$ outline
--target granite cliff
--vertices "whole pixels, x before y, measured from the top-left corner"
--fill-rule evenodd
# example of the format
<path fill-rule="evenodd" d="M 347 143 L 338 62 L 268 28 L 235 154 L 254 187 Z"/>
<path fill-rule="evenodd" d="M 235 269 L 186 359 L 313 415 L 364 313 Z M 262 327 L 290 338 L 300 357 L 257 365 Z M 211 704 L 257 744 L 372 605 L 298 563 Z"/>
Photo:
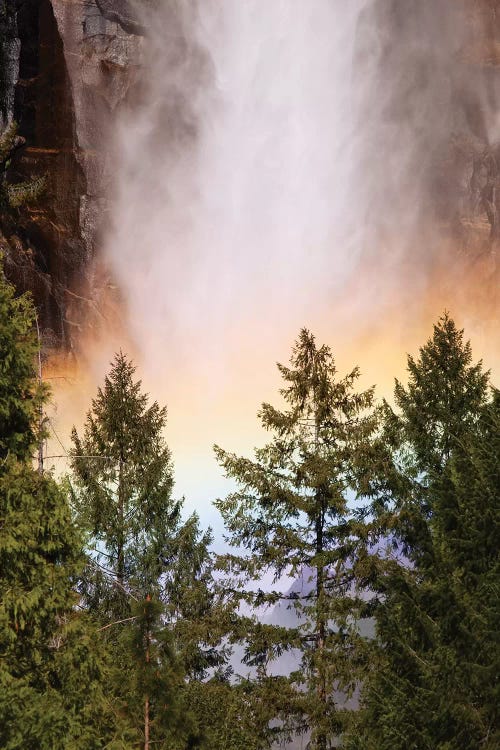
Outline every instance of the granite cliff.
<path fill-rule="evenodd" d="M 46 188 L 36 202 L 0 217 L 0 247 L 5 256 L 7 272 L 19 288 L 33 290 L 46 336 L 71 350 L 82 326 L 95 324 L 108 278 L 99 260 L 100 241 L 110 222 L 109 198 L 113 175 L 113 130 L 117 115 L 141 95 L 144 53 L 147 46 L 147 31 L 135 5 L 127 0 L 0 0 L 0 131 L 15 119 L 23 141 L 10 162 L 8 179 L 14 182 L 44 175 Z M 355 73 L 370 80 L 370 89 L 360 106 L 360 117 L 373 123 L 373 134 L 366 144 L 366 180 L 373 180 L 371 210 L 378 219 L 382 214 L 386 225 L 396 225 L 403 202 L 419 204 L 413 220 L 420 226 L 439 228 L 440 236 L 464 254 L 494 253 L 500 240 L 500 135 L 497 103 L 500 99 L 500 0 L 369 0 L 360 19 Z M 409 156 L 403 182 L 375 184 L 390 163 L 391 145 L 396 140 L 402 150 L 407 139 Z M 377 163 L 384 154 L 384 169 Z"/>
<path fill-rule="evenodd" d="M 500 98 L 500 0 L 372 0 L 361 15 L 358 31 L 358 64 L 354 73 L 372 84 L 361 105 L 362 118 L 369 122 L 372 131 L 366 145 L 363 174 L 379 183 L 371 187 L 371 211 L 376 220 L 399 230 L 398 216 L 412 212 L 417 246 L 431 235 L 452 244 L 457 252 L 473 254 L 496 251 L 500 238 L 500 132 L 498 125 Z"/>
<path fill-rule="evenodd" d="M 45 177 L 45 191 L 34 204 L 2 217 L 0 245 L 5 256 L 7 273 L 20 289 L 30 289 L 34 294 L 46 334 L 54 343 L 72 347 L 83 321 L 93 321 L 99 306 L 99 289 L 106 279 L 97 279 L 96 252 L 106 215 L 106 205 L 110 176 L 112 130 L 115 115 L 132 94 L 140 64 L 143 32 L 127 0 L 0 0 L 0 130 L 14 118 L 25 144 L 12 156 L 8 178 L 13 182 L 41 175 Z"/>

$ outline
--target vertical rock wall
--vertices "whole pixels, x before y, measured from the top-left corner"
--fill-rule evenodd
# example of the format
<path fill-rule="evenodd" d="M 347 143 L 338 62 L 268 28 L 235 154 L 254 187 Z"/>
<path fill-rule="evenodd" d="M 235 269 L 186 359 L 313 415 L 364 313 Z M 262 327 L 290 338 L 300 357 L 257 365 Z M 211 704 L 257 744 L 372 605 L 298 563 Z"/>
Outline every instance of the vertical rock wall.
<path fill-rule="evenodd" d="M 141 29 L 126 2 L 57 0 L 0 0 L 0 116 L 3 126 L 15 118 L 26 145 L 15 154 L 8 178 L 14 182 L 40 176 L 45 178 L 45 192 L 34 204 L 2 219 L 0 244 L 6 257 L 7 272 L 19 288 L 33 290 L 43 326 L 55 342 L 71 348 L 82 325 L 91 324 L 97 310 L 100 281 L 96 279 L 95 263 L 100 234 L 105 219 L 111 172 L 110 149 L 114 117 L 119 108 L 131 95 L 141 57 Z"/>
<path fill-rule="evenodd" d="M 19 69 L 19 62 L 20 42 L 17 33 L 16 5 L 15 0 L 0 0 L 0 130 L 4 129 L 13 116 L 14 104 L 14 91 Z"/>
<path fill-rule="evenodd" d="M 448 243 L 455 251 L 469 256 L 498 251 L 500 240 L 500 0 L 371 0 L 360 23 L 357 74 L 369 83 L 361 106 L 361 116 L 371 132 L 366 140 L 363 173 L 370 183 L 366 191 L 370 197 L 369 219 L 384 237 L 393 233 L 395 243 L 401 242 L 401 236 L 411 237 L 414 245 L 403 252 L 434 253 L 436 244 Z"/>
<path fill-rule="evenodd" d="M 44 328 L 52 332 L 55 342 L 71 348 L 82 325 L 91 325 L 100 304 L 100 293 L 107 280 L 96 270 L 100 237 L 109 217 L 108 198 L 112 181 L 113 128 L 117 112 L 134 98 L 140 76 L 145 32 L 128 0 L 0 0 L 0 130 L 15 118 L 26 144 L 16 152 L 8 177 L 13 182 L 44 175 L 46 186 L 43 196 L 31 206 L 0 217 L 0 249 L 6 257 L 6 270 L 20 289 L 32 289 Z M 374 125 L 372 136 L 367 145 L 366 168 L 372 215 L 397 225 L 406 210 L 417 226 L 443 226 L 449 241 L 468 254 L 496 250 L 500 242 L 500 120 L 497 109 L 500 98 L 500 0 L 370 0 L 360 26 L 359 72 L 370 79 L 371 90 L 363 102 L 363 117 Z M 409 153 L 404 179 L 390 160 L 391 148 Z M 372 162 L 382 153 L 390 154 L 380 168 Z"/>

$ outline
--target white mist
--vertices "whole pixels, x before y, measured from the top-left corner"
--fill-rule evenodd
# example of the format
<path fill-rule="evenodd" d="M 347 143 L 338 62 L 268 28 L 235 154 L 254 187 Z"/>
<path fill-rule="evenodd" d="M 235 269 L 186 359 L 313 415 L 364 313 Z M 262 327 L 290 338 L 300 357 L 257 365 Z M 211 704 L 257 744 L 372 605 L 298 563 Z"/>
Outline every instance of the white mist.
<path fill-rule="evenodd" d="M 261 400 L 274 398 L 276 384 L 274 360 L 287 358 L 300 326 L 324 329 L 331 309 L 353 267 L 359 249 L 355 230 L 358 207 L 353 200 L 353 57 L 356 22 L 365 0 L 240 0 L 205 0 L 199 3 L 162 3 L 149 21 L 150 35 L 146 42 L 142 102 L 122 117 L 115 144 L 118 155 L 117 196 L 106 255 L 127 302 L 128 327 L 147 382 L 155 396 L 169 404 L 171 442 L 176 460 L 179 490 L 199 497 L 206 478 L 212 491 L 217 470 L 211 456 L 211 443 L 249 450 L 257 433 L 254 416 Z"/>

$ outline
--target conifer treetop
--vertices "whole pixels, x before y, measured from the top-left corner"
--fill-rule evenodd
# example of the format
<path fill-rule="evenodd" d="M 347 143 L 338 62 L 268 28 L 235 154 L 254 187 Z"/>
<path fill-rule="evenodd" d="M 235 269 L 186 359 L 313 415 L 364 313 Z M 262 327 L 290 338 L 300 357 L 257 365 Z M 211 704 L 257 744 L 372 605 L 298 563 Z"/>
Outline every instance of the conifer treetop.
<path fill-rule="evenodd" d="M 303 328 L 292 351 L 290 366 L 278 365 L 284 384 L 280 391 L 285 406 L 281 410 L 265 403 L 258 414 L 270 438 L 265 446 L 254 451 L 254 459 L 236 456 L 215 445 L 215 454 L 226 475 L 236 481 L 238 489 L 215 504 L 222 516 L 234 551 L 220 558 L 221 568 L 230 574 L 236 601 L 242 599 L 253 608 L 254 617 L 236 619 L 232 638 L 246 643 L 245 663 L 258 669 L 258 688 L 267 707 L 258 720 L 269 723 L 269 709 L 280 723 L 277 733 L 287 738 L 310 730 L 310 748 L 325 750 L 342 730 L 350 712 L 339 705 L 335 692 L 344 689 L 348 695 L 356 683 L 355 645 L 360 639 L 356 623 L 364 604 L 354 588 L 353 556 L 354 530 L 358 522 L 350 503 L 360 492 L 359 469 L 371 448 L 372 438 L 378 423 L 373 407 L 374 389 L 357 392 L 355 387 L 360 371 L 356 368 L 343 378 L 339 378 L 331 350 L 326 346 L 317 347 L 313 334 Z M 288 625 L 268 624 L 263 619 L 264 607 L 279 604 L 295 613 Z M 281 679 L 272 674 L 274 661 L 287 653 L 294 653 L 297 668 Z M 275 588 L 277 580 L 284 576 L 301 580 L 303 585 L 283 593 Z M 249 581 L 258 581 L 259 589 L 248 585 Z"/>
<path fill-rule="evenodd" d="M 86 419 L 82 438 L 73 428 L 72 466 L 76 482 L 74 503 L 79 524 L 94 538 L 97 546 L 104 545 L 106 567 L 115 571 L 119 584 L 138 576 L 143 584 L 156 582 L 163 565 L 160 559 L 168 545 L 168 540 L 180 517 L 181 503 L 172 499 L 173 476 L 171 454 L 165 441 L 166 409 L 160 408 L 156 400 L 150 405 L 148 394 L 142 392 L 142 382 L 134 379 L 136 368 L 123 352 L 118 352 L 102 385 L 98 390 Z"/>
<path fill-rule="evenodd" d="M 399 380 L 395 380 L 395 403 L 399 410 L 398 416 L 392 415 L 392 423 L 404 441 L 412 445 L 417 468 L 422 471 L 437 470 L 449 456 L 454 444 L 467 430 L 476 419 L 480 409 L 487 401 L 490 372 L 483 370 L 483 364 L 481 360 L 474 364 L 470 342 L 465 340 L 463 329 L 459 329 L 447 312 L 434 325 L 433 335 L 419 351 L 418 359 L 408 355 L 408 383 L 406 388 Z"/>

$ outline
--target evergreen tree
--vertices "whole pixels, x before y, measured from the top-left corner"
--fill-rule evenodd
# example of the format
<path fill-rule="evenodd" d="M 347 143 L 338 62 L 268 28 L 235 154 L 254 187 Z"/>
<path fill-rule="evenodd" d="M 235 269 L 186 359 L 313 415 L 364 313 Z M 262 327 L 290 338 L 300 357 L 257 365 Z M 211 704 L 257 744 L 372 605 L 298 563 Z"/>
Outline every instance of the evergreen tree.
<path fill-rule="evenodd" d="M 73 588 L 81 561 L 80 539 L 73 526 L 66 498 L 51 477 L 35 471 L 32 462 L 38 425 L 39 409 L 47 395 L 37 382 L 35 368 L 36 338 L 33 333 L 34 311 L 28 297 L 15 298 L 13 290 L 0 273 L 0 633 L 0 746 L 6 750 L 22 747 L 43 750 L 53 748 L 100 748 L 115 730 L 105 715 L 101 681 L 103 666 L 84 622 L 75 609 L 77 601 Z"/>
<path fill-rule="evenodd" d="M 162 434 L 166 419 L 166 411 L 155 402 L 149 407 L 147 394 L 141 393 L 141 381 L 134 382 L 135 367 L 121 352 L 116 357 L 103 389 L 99 388 L 87 417 L 82 439 L 73 428 L 72 469 L 77 484 L 74 499 L 77 521 L 87 534 L 94 553 L 90 562 L 105 574 L 89 578 L 93 587 L 84 592 L 89 608 L 105 606 L 105 618 L 127 616 L 130 606 L 129 587 L 134 587 L 144 595 L 156 593 L 159 579 L 164 567 L 162 561 L 180 522 L 180 503 L 171 499 L 173 482 L 171 456 Z M 112 584 L 105 599 L 103 590 L 110 579 Z"/>
<path fill-rule="evenodd" d="M 471 471 L 469 452 L 481 437 L 481 417 L 488 397 L 488 374 L 483 372 L 481 363 L 473 365 L 470 344 L 464 341 L 463 334 L 446 314 L 434 328 L 434 335 L 420 351 L 419 359 L 408 358 L 409 382 L 407 388 L 396 382 L 395 399 L 398 412 L 386 407 L 387 442 L 393 461 L 386 464 L 385 486 L 388 491 L 383 501 L 374 506 L 381 533 L 389 540 L 390 549 L 377 557 L 371 569 L 376 571 L 370 582 L 379 599 L 376 611 L 377 640 L 374 645 L 371 676 L 366 680 L 358 739 L 351 739 L 353 747 L 397 750 L 401 748 L 455 750 L 491 746 L 492 722 L 486 732 L 472 716 L 484 713 L 475 695 L 466 688 L 472 678 L 475 651 L 482 653 L 481 642 L 493 644 L 484 623 L 480 628 L 478 619 L 472 629 L 470 592 L 462 585 L 467 565 L 474 565 L 484 554 L 474 549 L 467 517 L 477 518 L 484 511 L 480 474 Z M 472 477 L 477 492 L 462 493 Z M 460 559 L 456 556 L 457 546 L 468 554 Z M 497 496 L 489 495 L 498 508 Z"/>
<path fill-rule="evenodd" d="M 193 513 L 180 527 L 172 545 L 170 561 L 162 578 L 162 599 L 164 603 L 166 616 L 170 624 L 178 648 L 181 652 L 186 673 L 190 680 L 203 681 L 207 676 L 224 669 L 231 650 L 223 644 L 230 626 L 232 607 L 223 579 L 216 580 L 213 556 L 210 549 L 213 540 L 211 530 L 202 532 L 197 514 Z"/>
<path fill-rule="evenodd" d="M 211 534 L 201 532 L 196 514 L 182 522 L 182 502 L 172 498 L 173 478 L 171 456 L 163 436 L 167 412 L 155 402 L 148 406 L 148 396 L 141 391 L 141 382 L 134 380 L 135 367 L 121 352 L 116 357 L 102 389 L 98 393 L 87 416 L 83 437 L 73 430 L 72 464 L 75 481 L 74 504 L 77 521 L 86 534 L 89 553 L 87 571 L 81 582 L 81 592 L 88 611 L 97 619 L 114 654 L 117 667 L 116 699 L 129 716 L 132 742 L 171 743 L 180 726 L 175 726 L 175 717 L 181 716 L 160 698 L 167 685 L 175 685 L 181 697 L 183 690 L 179 687 L 178 664 L 182 664 L 183 675 L 202 679 L 207 670 L 224 660 L 224 653 L 215 648 L 219 640 L 210 553 Z M 185 741 L 193 742 L 196 731 L 191 721 L 182 720 Z M 122 676 L 128 669 L 133 675 L 133 691 Z M 138 643 L 143 643 L 142 666 L 137 654 Z M 159 652 L 151 670 L 153 648 Z M 149 687 L 154 676 L 155 689 Z M 160 642 L 170 647 L 160 649 Z M 135 706 L 129 699 L 135 695 Z"/>
<path fill-rule="evenodd" d="M 221 560 L 226 570 L 239 577 L 239 587 L 253 580 L 261 582 L 258 592 L 240 591 L 239 595 L 257 611 L 259 607 L 285 601 L 296 613 L 296 625 L 291 627 L 269 625 L 257 620 L 240 622 L 241 638 L 247 640 L 246 663 L 256 667 L 264 721 L 269 721 L 269 706 L 273 705 L 284 736 L 310 730 L 312 747 L 321 749 L 331 746 L 335 737 L 343 732 L 350 712 L 344 707 L 344 698 L 335 693 L 340 690 L 350 695 L 356 686 L 357 674 L 358 617 L 364 605 L 355 588 L 351 563 L 359 529 L 354 511 L 350 509 L 349 500 L 362 491 L 360 468 L 370 454 L 377 419 L 372 410 L 373 389 L 357 393 L 354 388 L 360 372 L 356 369 L 340 380 L 329 347 L 317 347 L 312 333 L 303 329 L 295 346 L 289 367 L 277 365 L 286 385 L 280 390 L 286 409 L 282 411 L 264 403 L 259 415 L 265 429 L 274 435 L 266 447 L 255 450 L 255 460 L 244 459 L 216 447 L 216 455 L 227 476 L 235 480 L 242 489 L 217 502 L 235 551 Z M 299 655 L 300 667 L 287 678 L 269 674 L 267 667 L 286 650 Z M 272 586 L 283 576 L 303 577 L 306 583 L 303 591 L 281 594 Z M 264 588 L 263 580 L 274 582 Z"/>
<path fill-rule="evenodd" d="M 434 327 L 432 338 L 420 349 L 418 361 L 409 355 L 407 365 L 409 380 L 406 388 L 396 379 L 394 396 L 398 412 L 394 412 L 387 406 L 386 414 L 395 444 L 410 451 L 410 462 L 413 469 L 426 474 L 439 471 L 449 457 L 452 449 L 477 420 L 480 408 L 487 401 L 489 373 L 483 371 L 482 362 L 474 364 L 470 342 L 464 340 L 464 331 L 459 329 L 448 314 L 444 314 Z"/>
<path fill-rule="evenodd" d="M 263 704 L 264 695 L 260 691 L 253 680 L 242 679 L 237 681 L 230 680 L 230 675 L 217 674 L 206 682 L 192 681 L 187 685 L 187 702 L 194 710 L 200 731 L 201 746 L 214 750 L 264 750 L 271 748 L 273 739 L 277 734 L 267 725 L 274 717 L 273 704 Z"/>
<path fill-rule="evenodd" d="M 188 711 L 183 699 L 185 670 L 175 650 L 172 635 L 165 625 L 163 617 L 163 608 L 159 600 L 146 595 L 145 600 L 133 604 L 132 613 L 135 618 L 134 626 L 122 629 L 120 641 L 124 653 L 131 656 L 130 662 L 123 662 L 115 673 L 115 679 L 120 683 L 115 687 L 124 699 L 124 705 L 132 729 L 129 740 L 132 747 L 140 746 L 147 750 L 151 747 L 169 747 L 178 743 L 184 748 L 194 731 L 194 722 Z"/>
<path fill-rule="evenodd" d="M 13 286 L 7 283 L 0 268 L 0 472 L 5 469 L 5 461 L 9 457 L 25 460 L 31 458 L 33 445 L 39 428 L 38 417 L 41 405 L 47 394 L 37 381 L 34 367 L 37 351 L 37 340 L 33 334 L 34 312 L 31 300 L 25 295 L 16 298 Z"/>
<path fill-rule="evenodd" d="M 441 511 L 435 523 L 436 545 L 449 574 L 441 589 L 445 605 L 442 628 L 443 640 L 448 646 L 448 663 L 452 671 L 453 682 L 448 680 L 448 691 L 452 685 L 454 709 L 458 715 L 455 723 L 465 731 L 467 740 L 460 739 L 464 748 L 476 746 L 490 749 L 500 746 L 500 682 L 500 653 L 499 644 L 500 622 L 499 592 L 500 582 L 500 563 L 498 541 L 500 529 L 500 468 L 498 460 L 500 453 L 500 393 L 495 391 L 490 402 L 481 411 L 477 428 L 455 448 L 442 481 L 436 491 Z"/>

